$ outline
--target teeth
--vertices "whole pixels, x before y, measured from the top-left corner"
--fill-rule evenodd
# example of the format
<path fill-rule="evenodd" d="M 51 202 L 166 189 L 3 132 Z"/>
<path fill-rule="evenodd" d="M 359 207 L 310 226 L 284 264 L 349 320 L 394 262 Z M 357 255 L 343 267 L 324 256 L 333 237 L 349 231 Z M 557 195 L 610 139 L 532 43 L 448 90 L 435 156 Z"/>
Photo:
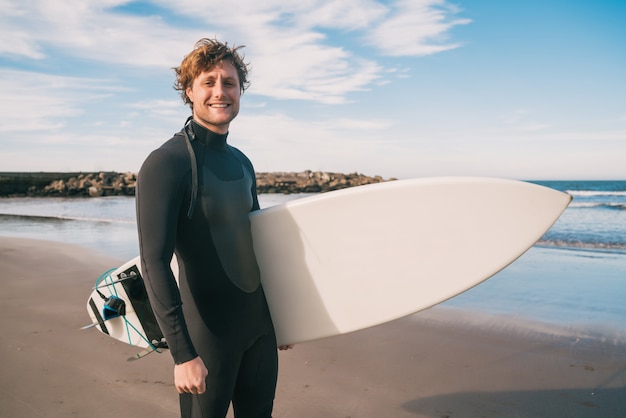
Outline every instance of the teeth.
<path fill-rule="evenodd" d="M 214 104 L 212 105 L 211 106 L 211 107 L 218 108 L 225 108 L 229 106 L 226 104 Z"/>

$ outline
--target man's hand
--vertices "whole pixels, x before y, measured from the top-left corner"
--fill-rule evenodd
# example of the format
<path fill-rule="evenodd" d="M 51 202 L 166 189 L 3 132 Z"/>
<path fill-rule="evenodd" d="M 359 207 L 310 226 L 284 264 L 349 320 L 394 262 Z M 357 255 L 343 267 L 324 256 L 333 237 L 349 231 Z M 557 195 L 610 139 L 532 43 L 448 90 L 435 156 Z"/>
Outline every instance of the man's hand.
<path fill-rule="evenodd" d="M 174 372 L 174 380 L 175 386 L 179 393 L 203 394 L 206 390 L 206 384 L 205 380 L 208 374 L 208 371 L 200 357 L 193 358 L 194 359 L 181 364 L 175 365 Z"/>

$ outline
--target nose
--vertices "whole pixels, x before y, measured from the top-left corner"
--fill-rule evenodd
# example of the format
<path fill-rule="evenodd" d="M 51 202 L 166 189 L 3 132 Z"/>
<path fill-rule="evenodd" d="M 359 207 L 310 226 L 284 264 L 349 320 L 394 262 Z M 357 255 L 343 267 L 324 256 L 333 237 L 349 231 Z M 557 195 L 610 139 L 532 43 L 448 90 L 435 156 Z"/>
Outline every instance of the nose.
<path fill-rule="evenodd" d="M 224 95 L 224 91 L 225 91 L 223 82 L 221 79 L 217 79 L 215 83 L 212 90 L 212 93 L 214 97 L 223 97 Z"/>

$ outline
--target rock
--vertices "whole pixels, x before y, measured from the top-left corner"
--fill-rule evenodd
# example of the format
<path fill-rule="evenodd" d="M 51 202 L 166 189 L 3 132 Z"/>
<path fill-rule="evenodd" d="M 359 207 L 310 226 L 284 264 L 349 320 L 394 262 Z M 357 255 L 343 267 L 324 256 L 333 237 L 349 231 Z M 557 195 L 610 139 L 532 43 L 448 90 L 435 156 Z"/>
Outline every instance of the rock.
<path fill-rule="evenodd" d="M 74 175 L 70 173 L 0 173 L 0 180 L 10 187 L 4 187 L 8 192 L 0 191 L 0 196 L 14 196 L 18 195 L 39 196 L 78 196 L 93 197 L 122 195 L 134 196 L 137 178 L 136 173 L 96 172 L 98 173 L 79 173 Z M 302 172 L 260 172 L 256 174 L 257 188 L 258 193 L 317 193 L 394 180 L 394 179 L 385 180 L 379 176 L 372 177 L 357 173 L 347 174 L 306 170 Z M 41 178 L 54 178 L 55 174 L 57 178 L 42 186 Z M 11 185 L 12 181 L 16 183 Z"/>
<path fill-rule="evenodd" d="M 94 186 L 92 186 L 88 188 L 88 193 L 89 197 L 100 197 L 103 195 L 103 191 L 101 188 Z"/>
<path fill-rule="evenodd" d="M 295 173 L 286 173 L 282 172 L 272 173 L 257 173 L 257 189 L 259 193 L 310 193 L 323 192 L 342 189 L 357 186 L 388 181 L 379 176 L 372 177 L 357 173 L 348 174 L 328 172 L 315 172 L 307 170 L 307 171 Z"/>

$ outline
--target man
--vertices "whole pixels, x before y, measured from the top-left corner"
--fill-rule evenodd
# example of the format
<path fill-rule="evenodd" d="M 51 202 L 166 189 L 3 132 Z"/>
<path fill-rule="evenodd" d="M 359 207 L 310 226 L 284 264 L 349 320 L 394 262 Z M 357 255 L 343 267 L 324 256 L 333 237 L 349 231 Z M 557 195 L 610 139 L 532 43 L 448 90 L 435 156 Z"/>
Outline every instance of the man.
<path fill-rule="evenodd" d="M 137 190 L 137 218 L 142 269 L 151 303 L 174 359 L 175 386 L 180 394 L 181 417 L 225 417 L 231 400 L 236 417 L 270 417 L 276 388 L 277 370 L 276 338 L 260 280 L 259 270 L 253 250 L 248 212 L 259 209 L 254 169 L 247 157 L 237 149 L 227 144 L 230 123 L 238 114 L 241 95 L 248 86 L 248 68 L 235 48 L 211 39 L 201 39 L 177 67 L 175 87 L 193 112 L 182 130 L 149 155 L 139 172 Z M 179 266 L 178 286 L 169 263 L 175 252 Z"/>

